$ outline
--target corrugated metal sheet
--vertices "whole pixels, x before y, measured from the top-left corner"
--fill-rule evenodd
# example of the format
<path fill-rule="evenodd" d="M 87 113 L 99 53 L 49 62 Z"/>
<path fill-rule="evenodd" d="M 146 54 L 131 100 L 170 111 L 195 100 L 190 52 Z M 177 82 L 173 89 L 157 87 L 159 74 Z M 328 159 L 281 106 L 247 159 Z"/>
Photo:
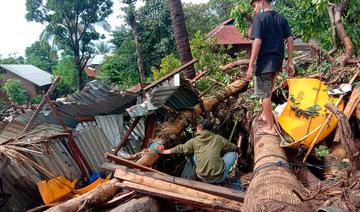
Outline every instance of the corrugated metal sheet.
<path fill-rule="evenodd" d="M 33 204 L 39 205 L 42 201 L 39 194 L 36 184 L 41 180 L 45 180 L 42 175 L 31 167 L 15 161 L 12 161 L 5 171 L 2 177 L 6 192 L 10 193 L 12 196 L 5 207 L 17 211 L 23 211 L 23 209 L 37 206 Z M 49 139 L 47 143 L 43 143 L 42 154 L 41 156 L 27 153 L 28 158 L 33 160 L 45 169 L 56 176 L 64 176 L 71 180 L 80 177 L 81 173 L 77 165 L 71 156 L 67 146 L 67 139 L 61 139 Z"/>
<path fill-rule="evenodd" d="M 126 109 L 129 114 L 133 117 L 149 115 L 164 105 L 168 106 L 175 110 L 187 109 L 191 108 L 200 102 L 198 97 L 192 89 L 187 85 L 185 81 L 180 81 L 180 74 L 176 74 L 160 82 L 156 85 L 146 90 L 145 99 L 141 104 L 138 104 Z"/>
<path fill-rule="evenodd" d="M 91 167 L 92 171 L 99 171 L 99 167 L 106 161 L 104 154 L 106 152 L 110 152 L 112 148 L 111 142 L 107 139 L 104 133 L 101 128 L 96 125 L 96 122 L 83 122 L 77 126 L 75 136 L 75 140 L 80 150 Z"/>
<path fill-rule="evenodd" d="M 98 115 L 121 114 L 126 108 L 136 103 L 137 94 L 126 92 L 121 92 L 113 91 L 103 83 L 95 80 L 88 83 L 82 91 L 78 94 L 74 94 L 70 95 L 70 103 L 66 103 L 58 102 L 55 103 L 57 109 L 63 118 L 66 124 L 70 127 L 75 128 L 78 123 L 77 118 L 82 117 L 93 117 Z M 51 112 L 48 114 L 52 114 Z"/>
<path fill-rule="evenodd" d="M 118 114 L 120 115 L 113 115 L 99 116 L 95 116 L 97 125 L 101 128 L 104 133 L 106 137 L 110 142 L 113 148 L 117 145 L 121 138 L 124 134 L 124 127 L 123 114 Z"/>
<path fill-rule="evenodd" d="M 41 86 L 48 85 L 52 83 L 51 79 L 52 75 L 37 67 L 32 65 L 24 64 L 17 65 L 11 64 L 0 64 L 0 68 L 1 67 L 35 84 L 39 86 Z"/>
<path fill-rule="evenodd" d="M 102 129 L 105 135 L 111 143 L 113 148 L 116 147 L 119 142 L 123 136 L 130 127 L 134 119 L 131 119 L 130 122 L 124 122 L 123 115 L 96 116 L 96 122 L 98 126 Z M 145 122 L 146 118 L 144 116 L 139 122 L 133 131 L 130 135 L 128 140 L 124 146 L 121 150 L 126 152 L 130 154 L 133 154 L 141 151 L 142 141 L 143 143 L 145 132 Z"/>

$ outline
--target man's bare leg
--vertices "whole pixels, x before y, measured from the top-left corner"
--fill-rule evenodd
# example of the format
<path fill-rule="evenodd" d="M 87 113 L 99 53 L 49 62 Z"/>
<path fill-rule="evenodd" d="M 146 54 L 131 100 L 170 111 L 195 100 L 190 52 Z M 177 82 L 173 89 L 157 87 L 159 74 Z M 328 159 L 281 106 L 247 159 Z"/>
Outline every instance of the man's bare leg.
<path fill-rule="evenodd" d="M 263 129 L 263 132 L 269 134 L 274 134 L 275 136 L 276 132 L 274 126 L 274 121 L 272 111 L 272 107 L 271 96 L 269 97 L 263 98 L 262 103 L 263 110 L 262 114 L 266 115 L 265 116 L 266 121 L 267 125 L 268 126 Z"/>

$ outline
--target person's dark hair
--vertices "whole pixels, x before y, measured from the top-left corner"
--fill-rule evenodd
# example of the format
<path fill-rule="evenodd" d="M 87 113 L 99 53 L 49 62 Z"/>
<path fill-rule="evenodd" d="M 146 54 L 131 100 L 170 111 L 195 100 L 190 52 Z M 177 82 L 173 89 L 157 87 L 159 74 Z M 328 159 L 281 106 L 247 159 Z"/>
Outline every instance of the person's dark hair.
<path fill-rule="evenodd" d="M 203 119 L 205 120 L 200 120 L 198 121 L 198 125 L 201 129 L 206 130 L 207 130 L 211 131 L 213 126 L 211 122 L 209 120 Z"/>

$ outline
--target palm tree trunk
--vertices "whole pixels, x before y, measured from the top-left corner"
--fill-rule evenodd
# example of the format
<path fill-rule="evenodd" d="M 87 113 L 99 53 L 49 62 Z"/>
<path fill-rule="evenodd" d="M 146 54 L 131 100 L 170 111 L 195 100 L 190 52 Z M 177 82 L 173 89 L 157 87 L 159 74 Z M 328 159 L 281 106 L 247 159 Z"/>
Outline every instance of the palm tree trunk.
<path fill-rule="evenodd" d="M 137 30 L 136 19 L 136 12 L 134 2 L 137 2 L 136 1 L 130 0 L 126 1 L 123 2 L 126 2 L 128 4 L 127 15 L 128 23 L 130 26 L 131 27 L 134 38 L 136 50 L 137 60 L 138 68 L 140 79 L 140 83 L 144 83 L 145 81 L 145 74 L 143 60 L 141 51 L 141 47 L 140 43 L 139 34 Z"/>
<path fill-rule="evenodd" d="M 181 2 L 181 0 L 168 0 L 169 8 L 171 16 L 172 22 L 172 26 L 174 34 L 176 44 L 177 48 L 180 58 L 182 64 L 184 64 L 192 60 L 192 55 L 188 38 L 188 33 L 186 29 L 185 20 Z M 195 71 L 193 66 L 192 66 L 188 69 L 184 70 L 184 77 L 187 78 L 191 79 L 196 76 L 195 75 Z"/>
<path fill-rule="evenodd" d="M 139 39 L 139 34 L 137 30 L 135 18 L 135 16 L 132 16 L 129 21 L 130 23 L 131 28 L 134 36 L 136 50 L 138 69 L 139 69 L 140 81 L 142 83 L 146 82 L 145 81 L 145 74 L 144 67 L 141 50 L 141 47 Z"/>

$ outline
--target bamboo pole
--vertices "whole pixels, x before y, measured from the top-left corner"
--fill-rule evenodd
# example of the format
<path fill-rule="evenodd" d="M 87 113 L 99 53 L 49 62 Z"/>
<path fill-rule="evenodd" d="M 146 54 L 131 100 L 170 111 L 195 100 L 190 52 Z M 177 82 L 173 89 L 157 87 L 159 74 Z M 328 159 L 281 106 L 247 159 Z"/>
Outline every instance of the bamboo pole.
<path fill-rule="evenodd" d="M 304 163 L 311 152 L 319 138 L 321 134 L 331 119 L 333 114 L 331 113 L 329 113 L 326 119 L 321 126 L 319 131 L 318 132 L 316 136 L 312 142 L 303 160 Z M 358 63 L 358 70 L 352 78 L 349 83 L 350 84 L 352 84 L 356 79 L 360 72 L 360 66 Z M 345 95 L 343 93 L 339 98 L 335 105 L 337 108 L 342 101 Z"/>

